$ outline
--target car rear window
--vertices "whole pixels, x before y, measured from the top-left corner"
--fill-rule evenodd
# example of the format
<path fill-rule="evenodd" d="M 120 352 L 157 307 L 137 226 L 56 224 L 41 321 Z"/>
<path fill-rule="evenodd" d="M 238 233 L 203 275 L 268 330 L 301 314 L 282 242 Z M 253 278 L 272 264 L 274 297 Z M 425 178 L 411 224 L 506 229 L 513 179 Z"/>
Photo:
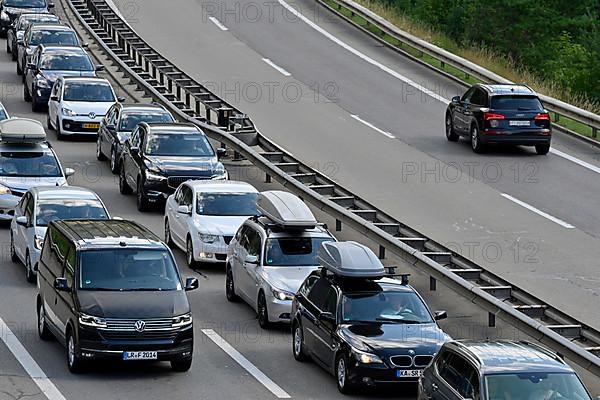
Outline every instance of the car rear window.
<path fill-rule="evenodd" d="M 495 110 L 535 110 L 539 111 L 543 110 L 542 104 L 539 99 L 535 96 L 511 95 L 502 95 L 498 96 L 493 96 L 491 102 L 491 108 Z"/>

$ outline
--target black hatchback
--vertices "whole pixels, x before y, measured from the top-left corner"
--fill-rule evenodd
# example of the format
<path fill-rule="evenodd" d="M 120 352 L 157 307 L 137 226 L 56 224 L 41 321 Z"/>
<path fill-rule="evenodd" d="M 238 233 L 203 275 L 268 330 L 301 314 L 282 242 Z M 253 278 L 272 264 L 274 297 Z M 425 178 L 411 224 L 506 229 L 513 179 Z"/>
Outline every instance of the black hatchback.
<path fill-rule="evenodd" d="M 535 146 L 536 152 L 541 155 L 547 154 L 550 148 L 552 132 L 549 113 L 544 108 L 537 94 L 527 86 L 507 84 L 475 84 L 462 97 L 458 96 L 454 97 L 447 108 L 445 119 L 446 138 L 450 141 L 458 141 L 461 136 L 469 138 L 474 152 L 479 153 L 483 151 L 488 144 L 506 144 L 530 146 Z"/>
<path fill-rule="evenodd" d="M 39 292 L 37 298 L 38 330 L 41 339 L 46 340 L 53 336 L 66 346 L 68 366 L 71 372 L 78 373 L 88 361 L 103 359 L 131 361 L 144 360 L 169 361 L 175 371 L 186 371 L 191 367 L 193 354 L 193 332 L 192 315 L 185 291 L 196 289 L 198 284 L 197 278 L 188 278 L 184 284 L 181 279 L 171 251 L 158 237 L 137 223 L 123 220 L 70 220 L 72 221 L 50 221 L 38 265 L 38 282 Z"/>

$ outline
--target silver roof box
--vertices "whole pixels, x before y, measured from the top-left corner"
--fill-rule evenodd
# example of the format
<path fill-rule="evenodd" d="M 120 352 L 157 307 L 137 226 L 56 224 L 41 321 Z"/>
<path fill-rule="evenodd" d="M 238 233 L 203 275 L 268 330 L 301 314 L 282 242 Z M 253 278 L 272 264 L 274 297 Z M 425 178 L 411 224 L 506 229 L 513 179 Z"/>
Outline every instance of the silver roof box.
<path fill-rule="evenodd" d="M 318 251 L 318 257 L 320 265 L 334 274 L 339 276 L 359 278 L 381 278 L 386 274 L 386 270 L 381 262 L 373 252 L 368 247 L 353 241 L 345 242 L 326 242 L 322 244 Z"/>
<path fill-rule="evenodd" d="M 283 228 L 298 229 L 313 229 L 318 223 L 313 214 L 307 205 L 298 197 L 288 192 L 282 191 L 266 191 L 260 193 L 257 199 L 257 208 L 260 213 L 269 219 L 275 224 Z"/>
<path fill-rule="evenodd" d="M 4 142 L 19 143 L 36 143 L 46 141 L 46 133 L 42 124 L 38 121 L 27 118 L 12 118 L 0 122 L 0 140 Z"/>

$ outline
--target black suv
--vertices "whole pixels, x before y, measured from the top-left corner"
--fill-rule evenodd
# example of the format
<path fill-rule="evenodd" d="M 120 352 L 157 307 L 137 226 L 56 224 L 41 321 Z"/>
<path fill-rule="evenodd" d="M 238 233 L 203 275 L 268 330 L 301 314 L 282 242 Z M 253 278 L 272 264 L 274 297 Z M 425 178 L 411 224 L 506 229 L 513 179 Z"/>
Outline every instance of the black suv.
<path fill-rule="evenodd" d="M 87 361 L 104 358 L 119 360 L 148 360 L 169 361 L 175 371 L 186 371 L 191 367 L 193 351 L 193 331 L 192 316 L 185 291 L 198 288 L 197 278 L 188 278 L 183 286 L 172 252 L 158 237 L 137 223 L 123 220 L 50 221 L 46 234 L 38 267 L 38 286 L 37 307 L 39 336 L 44 340 L 54 336 L 67 347 L 67 361 L 71 373 L 79 372 Z"/>
<path fill-rule="evenodd" d="M 159 204 L 164 204 L 166 198 L 176 190 L 180 184 L 188 180 L 203 179 L 228 180 L 228 175 L 222 163 L 218 162 L 218 156 L 222 155 L 225 149 L 215 151 L 205 134 L 196 125 L 183 123 L 151 123 L 141 122 L 133 131 L 130 138 L 125 141 L 120 162 L 119 187 L 121 194 L 128 194 L 132 192 L 134 187 L 137 192 L 137 206 L 139 211 L 145 211 Z"/>
<path fill-rule="evenodd" d="M 457 141 L 461 135 L 470 138 L 472 148 L 474 152 L 479 153 L 483 151 L 487 144 L 508 144 L 530 146 L 535 146 L 536 152 L 542 156 L 549 152 L 551 140 L 551 123 L 549 113 L 544 108 L 536 93 L 527 86 L 507 84 L 475 84 L 462 97 L 458 96 L 454 97 L 447 108 L 445 119 L 446 138 L 450 141 Z"/>
<path fill-rule="evenodd" d="M 45 0 L 4 0 L 0 2 L 0 36 L 5 37 L 7 31 L 20 14 L 25 13 L 47 13 L 54 7 L 54 3 L 51 3 Z"/>
<path fill-rule="evenodd" d="M 512 341 L 482 341 L 471 340 L 463 341 L 447 342 L 438 353 L 431 364 L 426 368 L 419 382 L 418 400 L 458 400 L 469 399 L 478 400 L 565 399 L 592 400 L 591 396 L 573 369 L 562 360 L 558 355 L 543 347 L 532 343 Z"/>
<path fill-rule="evenodd" d="M 446 317 L 445 310 L 432 314 L 419 294 L 408 284 L 406 276 L 403 280 L 386 277 L 379 279 L 354 278 L 342 277 L 328 273 L 324 268 L 312 273 L 301 286 L 293 301 L 292 310 L 293 354 L 297 361 L 304 361 L 308 356 L 336 377 L 338 390 L 346 394 L 358 385 L 368 386 L 403 383 L 416 383 L 422 372 L 445 341 L 450 339 L 435 322 Z"/>

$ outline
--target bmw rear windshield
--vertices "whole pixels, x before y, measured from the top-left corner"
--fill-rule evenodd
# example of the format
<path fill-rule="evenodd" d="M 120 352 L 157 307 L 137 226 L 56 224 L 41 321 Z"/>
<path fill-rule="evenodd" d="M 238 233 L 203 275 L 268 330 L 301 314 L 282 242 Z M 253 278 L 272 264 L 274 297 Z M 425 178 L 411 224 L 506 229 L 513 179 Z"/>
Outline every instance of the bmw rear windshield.
<path fill-rule="evenodd" d="M 491 100 L 491 109 L 496 110 L 508 110 L 531 111 L 542 111 L 543 107 L 540 101 L 536 96 L 520 95 L 500 95 L 496 96 L 493 96 Z"/>

